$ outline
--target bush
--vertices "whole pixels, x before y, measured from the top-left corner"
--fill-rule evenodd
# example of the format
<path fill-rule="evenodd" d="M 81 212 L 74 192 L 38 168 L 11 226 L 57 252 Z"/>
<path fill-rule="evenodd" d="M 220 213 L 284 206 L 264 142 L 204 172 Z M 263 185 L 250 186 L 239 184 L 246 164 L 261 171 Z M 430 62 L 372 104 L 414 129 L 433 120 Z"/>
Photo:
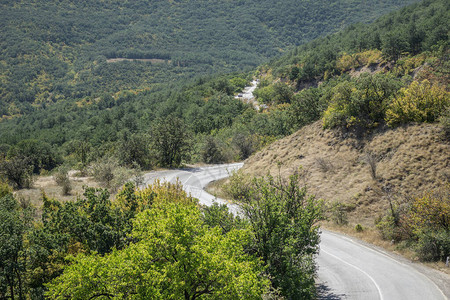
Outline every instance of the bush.
<path fill-rule="evenodd" d="M 126 182 L 137 178 L 136 172 L 132 169 L 125 168 L 120 166 L 118 160 L 111 158 L 107 158 L 102 160 L 98 161 L 90 166 L 90 173 L 94 178 L 94 179 L 100 183 L 105 187 L 110 189 L 112 191 L 116 190 Z"/>
<path fill-rule="evenodd" d="M 348 224 L 348 214 L 347 209 L 348 211 L 348 206 L 338 201 L 336 201 L 331 204 L 330 210 L 331 214 L 331 219 L 335 224 L 340 225 L 344 225 Z"/>
<path fill-rule="evenodd" d="M 205 143 L 202 150 L 202 160 L 206 163 L 211 164 L 224 162 L 225 158 L 217 142 L 213 137 L 209 136 L 207 136 L 205 140 Z"/>
<path fill-rule="evenodd" d="M 33 179 L 32 175 L 33 171 L 33 167 L 30 163 L 30 158 L 25 158 L 15 157 L 8 160 L 4 160 L 4 161 L 0 163 L 0 175 L 12 185 L 16 189 L 31 188 Z"/>
<path fill-rule="evenodd" d="M 366 153 L 363 158 L 364 162 L 369 166 L 370 173 L 373 180 L 377 180 L 376 169 L 378 161 L 377 156 L 370 152 L 368 153 Z"/>
<path fill-rule="evenodd" d="M 60 169 L 54 176 L 55 181 L 58 185 L 62 187 L 62 195 L 69 195 L 72 189 L 71 183 L 69 178 L 67 170 L 63 169 Z"/>
<path fill-rule="evenodd" d="M 394 126 L 410 122 L 435 122 L 447 110 L 450 105 L 450 93 L 446 92 L 444 88 L 436 85 L 432 85 L 428 80 L 424 80 L 423 82 L 419 83 L 415 81 L 407 88 L 401 89 L 399 95 L 393 101 L 386 112 L 386 121 L 390 126 Z"/>
<path fill-rule="evenodd" d="M 362 225 L 358 224 L 356 224 L 355 227 L 355 231 L 358 232 L 362 232 L 363 230 L 363 229 Z"/>
<path fill-rule="evenodd" d="M 391 203 L 391 209 L 385 216 L 378 221 L 376 225 L 384 239 L 399 241 L 405 240 L 411 243 L 418 256 L 421 260 L 430 261 L 443 260 L 450 255 L 450 199 L 448 196 L 450 185 L 446 185 L 441 191 L 427 193 L 421 197 L 417 197 L 407 203 L 400 205 Z"/>
<path fill-rule="evenodd" d="M 446 257 L 450 255 L 450 230 L 443 230 L 437 231 L 429 230 L 425 230 L 418 235 L 418 240 L 416 248 L 416 251 L 420 259 L 426 261 L 439 261 L 437 260 L 445 261 Z"/>
<path fill-rule="evenodd" d="M 31 139 L 23 140 L 16 145 L 10 148 L 7 154 L 8 158 L 18 158 L 22 159 L 26 158 L 30 161 L 27 162 L 34 168 L 32 170 L 34 174 L 39 174 L 42 169 L 49 171 L 58 166 L 61 162 L 61 157 L 55 153 L 51 145 L 45 142 L 37 140 Z"/>
<path fill-rule="evenodd" d="M 248 220 L 253 231 L 254 240 L 249 247 L 261 258 L 265 264 L 274 288 L 279 290 L 286 299 L 312 299 L 315 295 L 315 284 L 314 280 L 315 270 L 315 263 L 314 258 L 318 251 L 319 241 L 319 227 L 316 223 L 322 219 L 322 201 L 318 201 L 312 196 L 308 195 L 305 187 L 300 188 L 297 175 L 291 176 L 289 181 L 284 181 L 280 178 L 276 179 L 269 175 L 262 178 L 254 178 L 247 197 L 241 199 L 240 205 L 243 214 Z"/>
<path fill-rule="evenodd" d="M 350 127 L 357 126 L 363 128 L 371 128 L 377 126 L 384 121 L 386 109 L 392 98 L 401 86 L 400 81 L 391 75 L 380 74 L 372 75 L 366 74 L 352 81 L 344 82 L 340 83 L 330 90 L 324 97 L 328 99 L 329 104 L 323 115 L 323 122 L 324 128 L 343 127 Z"/>
<path fill-rule="evenodd" d="M 233 171 L 230 177 L 228 182 L 224 186 L 224 190 L 232 199 L 236 200 L 247 199 L 250 195 L 252 187 L 250 178 L 248 176 L 244 175 L 242 171 Z"/>

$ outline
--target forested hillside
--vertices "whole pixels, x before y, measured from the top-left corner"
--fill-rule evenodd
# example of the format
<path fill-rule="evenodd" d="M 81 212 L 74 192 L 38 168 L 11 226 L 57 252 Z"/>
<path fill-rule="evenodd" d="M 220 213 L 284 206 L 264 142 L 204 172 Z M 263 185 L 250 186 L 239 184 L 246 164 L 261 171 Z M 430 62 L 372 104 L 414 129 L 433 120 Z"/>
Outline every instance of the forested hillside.
<path fill-rule="evenodd" d="M 450 210 L 448 189 L 400 200 L 399 187 L 407 191 L 448 186 L 448 156 L 450 129 L 449 58 L 449 3 L 445 0 L 426 0 L 381 17 L 371 24 L 356 23 L 344 30 L 301 44 L 312 38 L 340 28 L 356 20 L 373 21 L 374 15 L 406 2 L 384 1 L 285 1 L 277 7 L 266 1 L 62 1 L 57 2 L 31 1 L 2 1 L 1 96 L 3 115 L 0 130 L 0 298 L 103 299 L 133 298 L 242 299 L 268 298 L 315 299 L 314 275 L 319 238 L 318 223 L 327 207 L 330 218 L 341 224 L 348 221 L 346 213 L 358 211 L 374 212 L 375 201 L 385 199 L 387 206 L 378 206 L 377 226 L 384 238 L 414 247 L 421 259 L 435 261 L 449 256 Z M 141 190 L 133 183 L 122 184 L 118 178 L 131 178 L 130 173 L 117 173 L 125 168 L 138 170 L 156 167 L 178 167 L 188 163 L 218 163 L 243 160 L 262 148 L 266 149 L 248 160 L 248 169 L 279 170 L 287 163 L 296 168 L 288 181 L 270 176 L 248 179 L 240 174 L 234 175 L 225 190 L 240 203 L 246 218 L 231 215 L 225 206 L 200 207 L 178 184 L 155 184 Z M 51 173 L 64 194 L 71 192 L 67 169 L 76 169 L 78 174 L 93 176 L 105 189 L 88 188 L 73 201 L 61 202 L 42 193 L 38 209 L 12 191 L 32 187 L 34 175 Z M 234 97 L 254 78 L 261 79 L 255 94 L 263 109 L 258 110 Z M 312 190 L 322 196 L 337 195 L 330 189 L 339 187 L 347 199 L 326 199 L 327 206 L 299 186 L 300 180 L 318 183 Z M 286 54 L 247 72 L 230 72 L 254 66 L 286 50 Z M 368 219 L 362 220 L 354 229 L 365 230 Z M 351 178 L 349 186 L 339 184 Z"/>
<path fill-rule="evenodd" d="M 121 90 L 114 94 L 103 93 L 98 97 L 86 97 L 59 102 L 31 113 L 25 118 L 15 118 L 0 122 L 0 140 L 4 174 L 11 176 L 16 187 L 27 186 L 27 180 L 20 182 L 30 172 L 37 173 L 43 170 L 51 170 L 62 163 L 86 172 L 92 164 L 133 167 L 148 168 L 155 166 L 177 166 L 182 163 L 203 161 L 209 164 L 243 159 L 278 138 L 289 134 L 304 125 L 323 117 L 327 127 L 342 126 L 348 128 L 370 129 L 386 122 L 393 125 L 411 121 L 436 121 L 446 108 L 448 76 L 448 3 L 436 0 L 413 5 L 381 18 L 371 25 L 357 24 L 339 33 L 317 40 L 295 49 L 269 65 L 260 67 L 256 73 L 234 74 L 199 78 L 180 84 L 151 85 L 145 90 Z M 422 88 L 437 96 L 436 105 L 424 118 L 420 113 L 407 112 L 406 117 L 398 115 L 403 99 L 398 95 Z M 261 114 L 234 97 L 255 75 L 262 78 L 259 87 L 255 92 L 258 100 L 271 107 Z M 426 79 L 433 84 L 411 85 L 412 76 L 416 79 Z M 351 74 L 365 71 L 379 74 L 358 77 Z M 133 65 L 136 63 L 124 61 L 107 65 Z M 389 103 L 395 95 L 399 99 L 389 107 Z M 17 170 L 23 170 L 21 174 L 12 174 Z M 24 168 L 32 163 L 33 169 Z M 142 67 L 146 62 L 136 62 Z"/>
<path fill-rule="evenodd" d="M 0 5 L 1 46 L 0 55 L 0 117 L 21 115 L 52 104 L 69 100 L 89 98 L 95 99 L 105 93 L 110 95 L 125 90 L 153 89 L 155 84 L 172 82 L 203 74 L 234 71 L 256 66 L 282 53 L 291 47 L 359 21 L 369 22 L 386 12 L 415 1 L 411 0 L 391 0 L 369 1 L 352 0 L 314 1 L 299 1 L 287 0 L 278 2 L 249 0 L 223 1 L 204 0 L 200 1 L 92 1 L 3 1 Z M 113 62 L 115 58 L 148 59 L 153 61 L 119 61 Z"/>

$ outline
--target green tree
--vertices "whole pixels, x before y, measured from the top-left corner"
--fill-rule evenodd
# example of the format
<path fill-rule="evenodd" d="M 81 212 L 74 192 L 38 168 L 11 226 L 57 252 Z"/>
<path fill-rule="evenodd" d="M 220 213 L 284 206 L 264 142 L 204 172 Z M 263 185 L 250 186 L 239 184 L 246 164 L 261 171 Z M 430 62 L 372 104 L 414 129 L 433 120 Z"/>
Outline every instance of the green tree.
<path fill-rule="evenodd" d="M 201 154 L 202 154 L 202 158 L 205 163 L 211 164 L 216 163 L 220 163 L 225 161 L 225 158 L 220 149 L 218 143 L 215 139 L 215 138 L 211 136 L 206 136 L 205 141 Z"/>
<path fill-rule="evenodd" d="M 319 89 L 315 88 L 309 88 L 311 89 L 306 89 L 300 92 L 296 95 L 294 97 L 289 108 L 290 119 L 293 127 L 299 128 L 315 121 L 318 120 L 323 109 L 320 105 L 320 93 Z"/>
<path fill-rule="evenodd" d="M 118 157 L 121 164 L 126 166 L 131 167 L 135 164 L 142 168 L 148 168 L 150 165 L 150 154 L 149 143 L 146 137 L 142 135 L 136 134 L 129 134 L 129 132 L 124 132 L 119 142 L 118 153 Z"/>
<path fill-rule="evenodd" d="M 250 249 L 254 249 L 255 253 L 261 258 L 267 267 L 273 286 L 281 290 L 281 294 L 288 299 L 313 299 L 315 294 L 315 284 L 314 280 L 315 268 L 314 255 L 318 253 L 319 239 L 319 229 L 317 222 L 322 219 L 322 202 L 317 200 L 312 196 L 307 195 L 306 188 L 300 188 L 298 184 L 298 175 L 292 175 L 288 183 L 283 182 L 280 178 L 276 179 L 269 175 L 265 178 L 255 178 L 249 193 L 240 198 L 243 213 L 250 223 L 254 236 L 254 240 Z"/>
<path fill-rule="evenodd" d="M 382 42 L 382 50 L 383 54 L 386 58 L 390 60 L 397 61 L 400 57 L 408 48 L 407 36 L 402 31 L 398 30 L 396 31 L 390 32 L 386 34 Z"/>
<path fill-rule="evenodd" d="M 437 85 L 433 85 L 427 80 L 420 83 L 415 81 L 407 88 L 401 89 L 398 96 L 395 98 L 389 106 L 386 113 L 386 122 L 391 126 L 399 125 L 399 124 L 411 122 L 436 122 L 440 116 L 443 115 L 450 106 L 450 94 L 444 88 Z"/>
<path fill-rule="evenodd" d="M 0 175 L 6 179 L 15 189 L 30 188 L 32 184 L 32 175 L 33 167 L 28 157 L 23 158 L 19 157 L 15 157 L 0 162 Z"/>
<path fill-rule="evenodd" d="M 25 299 L 26 255 L 26 251 L 24 243 L 24 236 L 27 231 L 32 220 L 32 211 L 30 207 L 21 207 L 11 192 L 6 190 L 4 186 L 0 186 L 0 277 L 0 299 Z"/>
<path fill-rule="evenodd" d="M 151 136 L 153 140 L 152 143 L 153 148 L 156 152 L 157 160 L 161 166 L 170 167 L 176 167 L 180 165 L 183 160 L 189 156 L 189 134 L 185 123 L 181 119 L 171 116 L 170 116 L 163 120 L 161 119 L 157 121 L 155 126 L 153 126 Z"/>
<path fill-rule="evenodd" d="M 33 169 L 33 173 L 38 174 L 41 169 L 51 170 L 57 166 L 61 162 L 61 158 L 59 157 L 48 143 L 41 141 L 33 139 L 23 140 L 16 145 L 12 147 L 8 152 L 8 158 L 28 158 Z"/>
<path fill-rule="evenodd" d="M 93 299 L 97 298 L 120 299 L 126 298 L 145 299 L 259 299 L 268 289 L 269 281 L 260 275 L 262 270 L 259 260 L 245 253 L 242 245 L 249 240 L 249 230 L 232 230 L 224 235 L 219 227 L 210 228 L 203 223 L 199 209 L 195 205 L 166 202 L 139 214 L 134 222 L 133 237 L 139 241 L 120 251 L 115 251 L 102 257 L 97 255 L 85 256 L 80 254 L 59 278 L 54 280 L 49 286 L 48 296 L 52 299 Z"/>

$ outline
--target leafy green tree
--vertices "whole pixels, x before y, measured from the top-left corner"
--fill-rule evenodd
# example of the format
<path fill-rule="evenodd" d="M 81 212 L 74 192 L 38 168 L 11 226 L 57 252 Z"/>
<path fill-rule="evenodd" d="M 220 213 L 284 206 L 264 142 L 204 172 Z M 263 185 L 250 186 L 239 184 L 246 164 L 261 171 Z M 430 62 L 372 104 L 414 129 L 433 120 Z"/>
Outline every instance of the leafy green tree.
<path fill-rule="evenodd" d="M 269 175 L 265 178 L 255 178 L 249 192 L 239 199 L 243 213 L 250 223 L 254 236 L 254 240 L 250 249 L 254 249 L 255 254 L 261 257 L 266 266 L 274 288 L 280 289 L 282 295 L 288 299 L 313 299 L 315 294 L 315 284 L 314 280 L 315 268 L 314 255 L 318 253 L 319 241 L 319 227 L 316 223 L 322 219 L 322 202 L 317 200 L 312 196 L 307 195 L 306 188 L 298 187 L 298 175 L 292 175 L 288 183 L 284 183 L 280 178 L 276 179 Z"/>
<path fill-rule="evenodd" d="M 0 162 L 0 175 L 6 179 L 15 189 L 30 188 L 32 184 L 33 177 L 32 176 L 33 167 L 29 158 L 27 157 L 23 158 L 19 157 L 15 157 Z"/>
<path fill-rule="evenodd" d="M 382 50 L 383 54 L 386 58 L 390 60 L 397 61 L 403 53 L 408 49 L 408 45 L 407 38 L 403 31 L 399 31 L 394 32 L 390 32 L 384 37 L 383 41 Z"/>
<path fill-rule="evenodd" d="M 202 158 L 204 162 L 209 164 L 220 163 L 225 161 L 225 157 L 222 153 L 217 141 L 216 141 L 214 137 L 208 135 L 205 139 L 205 143 L 202 150 Z"/>
<path fill-rule="evenodd" d="M 185 123 L 181 119 L 171 116 L 170 116 L 163 120 L 161 119 L 157 121 L 155 126 L 153 126 L 151 134 L 153 148 L 156 152 L 158 162 L 161 166 L 170 167 L 176 167 L 180 165 L 183 159 L 187 158 L 189 154 L 190 136 Z"/>
<path fill-rule="evenodd" d="M 122 248 L 125 242 L 124 222 L 122 214 L 112 207 L 109 197 L 109 192 L 105 189 L 86 188 L 82 197 L 78 198 L 76 202 L 68 202 L 62 203 L 56 200 L 48 199 L 44 194 L 43 201 L 43 214 L 42 219 L 46 232 L 58 235 L 63 235 L 66 242 L 66 249 L 77 243 L 83 246 L 86 251 L 94 251 L 102 254 L 110 252 L 114 248 Z"/>
<path fill-rule="evenodd" d="M 74 139 L 69 142 L 66 146 L 68 152 L 70 153 L 74 153 L 76 156 L 79 162 L 81 162 L 82 166 L 84 167 L 87 165 L 88 161 L 88 157 L 92 146 L 90 142 L 85 139 Z"/>
<path fill-rule="evenodd" d="M 5 299 L 26 299 L 25 281 L 26 275 L 26 251 L 24 243 L 24 235 L 28 230 L 32 220 L 32 211 L 30 207 L 20 207 L 18 201 L 14 198 L 13 194 L 2 185 L 0 188 L 0 275 L 0 298 Z"/>
<path fill-rule="evenodd" d="M 330 128 L 340 126 L 366 128 L 370 128 L 378 126 L 385 118 L 387 108 L 395 94 L 403 84 L 398 79 L 391 75 L 381 74 L 372 75 L 366 74 L 355 80 L 340 83 L 330 90 L 324 97 L 329 97 L 329 106 L 323 115 L 324 127 Z"/>
<path fill-rule="evenodd" d="M 415 81 L 407 88 L 401 89 L 398 96 L 395 98 L 389 106 L 386 113 L 386 120 L 389 125 L 393 126 L 409 122 L 436 122 L 440 116 L 443 115 L 450 106 L 450 94 L 444 88 L 437 85 L 433 85 L 427 80 L 425 80 L 420 83 Z"/>
<path fill-rule="evenodd" d="M 146 137 L 142 135 L 134 134 L 129 134 L 129 132 L 124 132 L 119 142 L 118 151 L 118 157 L 121 164 L 126 166 L 131 167 L 135 164 L 142 168 L 148 168 L 150 165 L 150 149 L 149 143 Z"/>
<path fill-rule="evenodd" d="M 299 128 L 315 121 L 319 119 L 323 109 L 320 104 L 320 91 L 315 88 L 311 88 L 302 91 L 296 95 L 294 97 L 289 108 L 290 118 L 292 126 L 296 128 Z"/>
<path fill-rule="evenodd" d="M 16 145 L 12 147 L 8 152 L 8 158 L 28 158 L 33 169 L 33 173 L 38 174 L 41 169 L 51 170 L 60 164 L 61 159 L 55 152 L 49 144 L 45 142 L 33 139 L 23 140 Z"/>
<path fill-rule="evenodd" d="M 121 299 L 125 298 L 148 299 L 259 299 L 268 289 L 269 281 L 261 276 L 261 266 L 259 260 L 245 253 L 242 246 L 250 238 L 248 230 L 232 230 L 224 235 L 219 227 L 210 228 L 203 223 L 200 211 L 193 205 L 184 205 L 166 202 L 150 210 L 146 210 L 139 214 L 134 222 L 133 237 L 139 241 L 122 250 L 103 256 L 94 255 L 88 256 L 80 255 L 73 260 L 73 264 L 66 268 L 63 274 L 51 283 L 47 295 L 51 299 L 93 299 L 98 298 Z"/>
<path fill-rule="evenodd" d="M 217 227 L 221 228 L 223 233 L 227 233 L 233 229 L 240 229 L 244 228 L 248 224 L 245 219 L 243 219 L 238 216 L 233 215 L 225 204 L 219 204 L 215 202 L 210 206 L 206 206 L 202 207 L 203 216 L 203 220 L 205 224 L 212 228 Z"/>

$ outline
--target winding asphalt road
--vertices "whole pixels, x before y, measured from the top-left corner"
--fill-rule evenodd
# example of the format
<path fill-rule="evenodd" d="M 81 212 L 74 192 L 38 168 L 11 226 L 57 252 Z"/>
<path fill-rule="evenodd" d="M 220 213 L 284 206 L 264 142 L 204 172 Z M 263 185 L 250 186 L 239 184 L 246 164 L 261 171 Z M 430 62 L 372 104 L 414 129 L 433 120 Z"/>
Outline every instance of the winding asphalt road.
<path fill-rule="evenodd" d="M 450 276 L 438 271 L 411 262 L 401 257 L 355 239 L 327 231 L 322 231 L 320 247 L 320 253 L 318 257 L 318 277 L 317 282 L 320 299 L 332 300 L 337 299 L 360 299 L 369 300 L 373 299 L 388 300 L 419 300 L 450 299 Z M 196 168 L 151 172 L 144 176 L 145 184 L 150 184 L 156 179 L 162 179 L 173 183 L 179 180 L 183 185 L 184 189 L 194 197 L 198 198 L 200 203 L 206 205 L 212 205 L 213 201 L 227 204 L 232 212 L 238 213 L 238 207 L 224 200 L 218 199 L 204 191 L 207 184 L 213 181 L 227 177 L 233 171 L 242 167 L 243 163 L 230 164 Z"/>

